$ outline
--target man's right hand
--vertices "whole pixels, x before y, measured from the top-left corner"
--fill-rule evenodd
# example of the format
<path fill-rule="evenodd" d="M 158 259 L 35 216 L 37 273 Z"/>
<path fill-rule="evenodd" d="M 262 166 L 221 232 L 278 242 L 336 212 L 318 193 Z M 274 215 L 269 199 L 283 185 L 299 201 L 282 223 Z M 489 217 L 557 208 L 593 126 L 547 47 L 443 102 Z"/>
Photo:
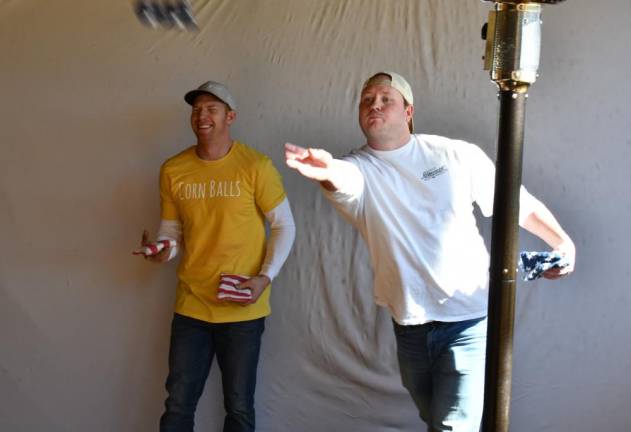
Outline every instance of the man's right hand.
<path fill-rule="evenodd" d="M 146 260 L 157 263 L 162 263 L 168 261 L 169 255 L 170 257 L 171 247 L 166 247 L 160 251 L 156 255 L 144 256 Z M 148 239 L 148 230 L 143 230 L 141 241 L 141 245 L 142 247 L 146 246 L 151 243 Z"/>
<path fill-rule="evenodd" d="M 286 164 L 291 168 L 295 169 L 307 178 L 322 182 L 330 180 L 332 164 L 334 160 L 330 153 L 321 149 L 306 149 L 286 142 L 285 147 L 285 154 Z"/>

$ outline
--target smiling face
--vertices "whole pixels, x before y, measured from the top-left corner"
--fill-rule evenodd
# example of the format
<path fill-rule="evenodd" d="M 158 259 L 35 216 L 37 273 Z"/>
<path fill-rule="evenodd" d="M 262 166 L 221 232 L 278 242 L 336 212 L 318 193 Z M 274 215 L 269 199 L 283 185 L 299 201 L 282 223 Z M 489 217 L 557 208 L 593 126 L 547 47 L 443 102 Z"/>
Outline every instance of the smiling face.
<path fill-rule="evenodd" d="M 368 141 L 368 144 L 377 149 L 388 148 L 391 142 L 407 141 L 409 137 L 409 123 L 413 114 L 413 106 L 405 104 L 403 97 L 398 91 L 387 84 L 387 83 L 370 85 L 363 89 L 359 106 L 359 124 Z"/>
<path fill-rule="evenodd" d="M 229 129 L 236 116 L 236 112 L 229 109 L 226 104 L 216 97 L 210 94 L 201 94 L 195 98 L 192 105 L 191 120 L 191 125 L 192 129 L 199 141 L 203 141 L 229 138 L 230 134 Z"/>

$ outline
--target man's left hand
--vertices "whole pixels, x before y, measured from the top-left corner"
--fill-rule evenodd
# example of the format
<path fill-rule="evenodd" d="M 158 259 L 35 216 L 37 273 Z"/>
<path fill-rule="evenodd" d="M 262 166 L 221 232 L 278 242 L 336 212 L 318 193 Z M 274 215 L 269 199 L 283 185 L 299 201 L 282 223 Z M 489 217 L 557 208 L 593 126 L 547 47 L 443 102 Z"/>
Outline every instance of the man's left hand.
<path fill-rule="evenodd" d="M 576 251 L 575 247 L 573 243 L 570 239 L 567 239 L 552 250 L 560 253 L 570 264 L 566 266 L 561 268 L 556 267 L 548 270 L 543 273 L 543 277 L 551 280 L 558 279 L 562 277 L 570 275 L 574 271 Z"/>
<path fill-rule="evenodd" d="M 240 284 L 235 287 L 238 289 L 250 289 L 252 293 L 252 296 L 251 300 L 241 303 L 244 305 L 256 303 L 256 302 L 263 292 L 266 287 L 272 282 L 269 277 L 265 275 L 257 275 Z"/>

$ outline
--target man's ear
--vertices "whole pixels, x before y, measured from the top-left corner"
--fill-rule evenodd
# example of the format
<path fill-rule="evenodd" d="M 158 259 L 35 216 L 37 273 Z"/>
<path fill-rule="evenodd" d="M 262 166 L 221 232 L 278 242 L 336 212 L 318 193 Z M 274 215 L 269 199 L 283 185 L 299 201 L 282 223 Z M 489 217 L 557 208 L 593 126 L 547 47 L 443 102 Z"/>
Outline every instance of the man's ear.
<path fill-rule="evenodd" d="M 408 122 L 413 118 L 414 110 L 414 106 L 412 105 L 407 105 L 409 106 L 405 107 L 406 113 L 406 118 Z"/>
<path fill-rule="evenodd" d="M 226 118 L 228 125 L 232 124 L 235 120 L 237 115 L 237 112 L 232 110 L 229 110 L 227 113 Z"/>

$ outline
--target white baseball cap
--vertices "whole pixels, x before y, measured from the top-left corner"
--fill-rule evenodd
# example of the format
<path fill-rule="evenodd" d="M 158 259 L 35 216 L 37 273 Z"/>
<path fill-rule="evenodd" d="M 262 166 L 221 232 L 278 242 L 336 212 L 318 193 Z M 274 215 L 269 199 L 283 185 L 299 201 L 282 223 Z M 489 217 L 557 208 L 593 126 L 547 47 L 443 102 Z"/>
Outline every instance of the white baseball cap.
<path fill-rule="evenodd" d="M 201 85 L 196 89 L 190 91 L 185 94 L 184 99 L 188 104 L 193 105 L 195 98 L 201 94 L 210 94 L 216 97 L 226 104 L 227 104 L 230 110 L 236 111 L 236 101 L 226 86 L 218 82 L 212 81 L 207 81 Z"/>

